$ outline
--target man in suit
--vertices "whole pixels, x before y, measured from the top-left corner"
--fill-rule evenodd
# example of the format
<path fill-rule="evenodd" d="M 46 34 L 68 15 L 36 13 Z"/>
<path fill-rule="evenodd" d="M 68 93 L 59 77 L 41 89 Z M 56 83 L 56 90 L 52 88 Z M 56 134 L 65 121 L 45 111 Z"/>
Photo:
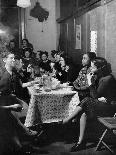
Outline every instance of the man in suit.
<path fill-rule="evenodd" d="M 9 150 L 10 148 L 13 152 L 14 149 L 19 149 L 19 151 L 23 147 L 21 142 L 20 139 L 23 139 L 24 135 L 27 138 L 34 137 L 38 134 L 36 133 L 38 132 L 30 130 L 23 125 L 16 113 L 16 112 L 20 112 L 22 110 L 24 102 L 15 95 L 15 84 L 18 79 L 19 81 L 23 87 L 24 87 L 28 86 L 32 84 L 32 82 L 27 82 L 29 83 L 22 84 L 17 73 L 15 71 L 14 73 L 15 61 L 15 57 L 13 53 L 7 53 L 3 55 L 3 60 L 5 64 L 3 68 L 2 69 L 2 73 L 0 79 L 0 152 L 3 154 Z M 8 149 L 5 147 L 8 146 Z"/>

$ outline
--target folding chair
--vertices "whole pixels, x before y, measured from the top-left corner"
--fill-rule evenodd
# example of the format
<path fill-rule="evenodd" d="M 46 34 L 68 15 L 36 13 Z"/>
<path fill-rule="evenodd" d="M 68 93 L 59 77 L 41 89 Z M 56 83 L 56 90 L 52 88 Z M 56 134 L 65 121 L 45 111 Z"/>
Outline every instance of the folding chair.
<path fill-rule="evenodd" d="M 112 154 L 116 154 L 116 152 L 113 151 L 108 145 L 108 143 L 107 145 L 105 141 L 104 143 L 104 138 L 108 132 L 111 132 L 116 135 L 116 112 L 115 115 L 112 117 L 100 117 L 98 118 L 99 122 L 101 122 L 106 128 L 101 137 L 95 149 L 96 152 L 100 147 L 102 143 Z"/>

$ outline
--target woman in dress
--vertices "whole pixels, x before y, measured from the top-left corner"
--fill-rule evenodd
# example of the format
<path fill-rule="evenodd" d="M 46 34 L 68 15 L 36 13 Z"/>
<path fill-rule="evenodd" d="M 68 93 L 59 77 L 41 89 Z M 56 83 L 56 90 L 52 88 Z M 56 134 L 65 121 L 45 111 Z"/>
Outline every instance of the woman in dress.
<path fill-rule="evenodd" d="M 59 70 L 58 74 L 57 72 L 58 75 L 57 76 L 58 80 L 62 83 L 64 83 L 70 80 L 68 80 L 68 75 L 69 67 L 66 63 L 66 60 L 64 56 L 60 56 L 59 65 L 60 63 L 61 70 Z"/>
<path fill-rule="evenodd" d="M 31 56 L 32 56 L 33 52 L 33 45 L 30 43 L 29 43 L 28 39 L 23 39 L 22 41 L 22 45 L 20 51 L 22 53 L 20 53 L 23 58 L 25 54 L 25 51 L 29 51 Z"/>
<path fill-rule="evenodd" d="M 41 55 L 41 61 L 39 65 L 40 67 L 40 73 L 42 69 L 42 72 L 44 69 L 44 72 L 49 72 L 47 73 L 51 72 L 51 68 L 50 64 L 51 62 L 48 58 L 48 52 L 44 51 L 46 52 L 42 52 Z"/>
<path fill-rule="evenodd" d="M 58 73 L 62 70 L 61 67 L 60 60 L 61 56 L 59 52 L 58 51 L 54 51 L 56 52 L 52 53 L 52 57 L 54 58 L 54 68 L 56 71 L 56 77 L 58 78 L 59 77 Z"/>
<path fill-rule="evenodd" d="M 33 65 L 34 63 L 34 61 L 32 57 L 31 56 L 30 50 L 29 52 L 28 50 L 24 52 L 24 57 L 22 59 L 24 64 L 24 68 L 27 70 L 27 68 L 29 65 Z"/>
<path fill-rule="evenodd" d="M 74 87 L 78 92 L 79 97 L 80 101 L 84 99 L 85 97 L 90 96 L 90 93 L 88 84 L 87 80 L 87 76 L 86 76 L 89 71 L 90 73 L 90 70 L 91 60 L 95 59 L 96 55 L 94 52 L 89 52 L 83 55 L 82 63 L 83 67 L 82 69 L 81 69 L 77 78 L 73 83 Z"/>
<path fill-rule="evenodd" d="M 97 116 L 99 116 L 107 114 L 108 115 L 112 114 L 113 115 L 115 109 L 112 110 L 112 106 L 110 106 L 112 101 L 116 101 L 116 94 L 115 96 L 116 88 L 116 81 L 115 79 L 109 70 L 108 65 L 106 60 L 102 58 L 97 58 L 91 62 L 91 72 L 87 74 L 88 85 L 90 90 L 90 97 L 87 97 L 81 101 L 72 114 L 67 118 L 63 120 L 63 124 L 67 123 L 79 115 L 80 117 L 80 132 L 78 142 L 72 147 L 71 151 L 77 151 L 83 148 L 84 146 L 84 136 L 86 125 L 87 118 L 92 118 L 90 119 L 97 118 Z M 105 104 L 103 105 L 105 106 L 102 110 L 101 105 Z M 107 110 L 108 108 L 108 111 L 105 111 Z"/>

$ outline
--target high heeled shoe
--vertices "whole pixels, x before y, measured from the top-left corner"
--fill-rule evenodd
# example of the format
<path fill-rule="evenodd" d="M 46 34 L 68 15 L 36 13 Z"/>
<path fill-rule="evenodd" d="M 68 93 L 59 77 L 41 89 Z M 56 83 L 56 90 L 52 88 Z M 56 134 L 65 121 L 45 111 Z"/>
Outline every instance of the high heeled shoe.
<path fill-rule="evenodd" d="M 73 146 L 72 147 L 70 152 L 75 152 L 86 148 L 86 142 L 81 142 L 83 143 L 77 143 Z"/>

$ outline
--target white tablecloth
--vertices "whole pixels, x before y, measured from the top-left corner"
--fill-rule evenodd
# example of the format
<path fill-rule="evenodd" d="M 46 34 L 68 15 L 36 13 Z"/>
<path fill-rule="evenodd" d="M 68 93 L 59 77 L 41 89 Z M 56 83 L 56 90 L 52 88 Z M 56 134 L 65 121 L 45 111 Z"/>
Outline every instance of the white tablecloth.
<path fill-rule="evenodd" d="M 63 119 L 69 116 L 74 110 L 79 103 L 78 93 L 75 91 L 73 91 L 65 89 L 51 90 L 53 91 L 47 92 L 43 91 L 38 93 L 35 92 L 31 86 L 29 89 L 29 91 L 31 95 L 31 99 L 30 101 L 28 110 L 25 122 L 25 126 L 29 127 L 38 123 L 49 123 L 58 121 Z"/>

